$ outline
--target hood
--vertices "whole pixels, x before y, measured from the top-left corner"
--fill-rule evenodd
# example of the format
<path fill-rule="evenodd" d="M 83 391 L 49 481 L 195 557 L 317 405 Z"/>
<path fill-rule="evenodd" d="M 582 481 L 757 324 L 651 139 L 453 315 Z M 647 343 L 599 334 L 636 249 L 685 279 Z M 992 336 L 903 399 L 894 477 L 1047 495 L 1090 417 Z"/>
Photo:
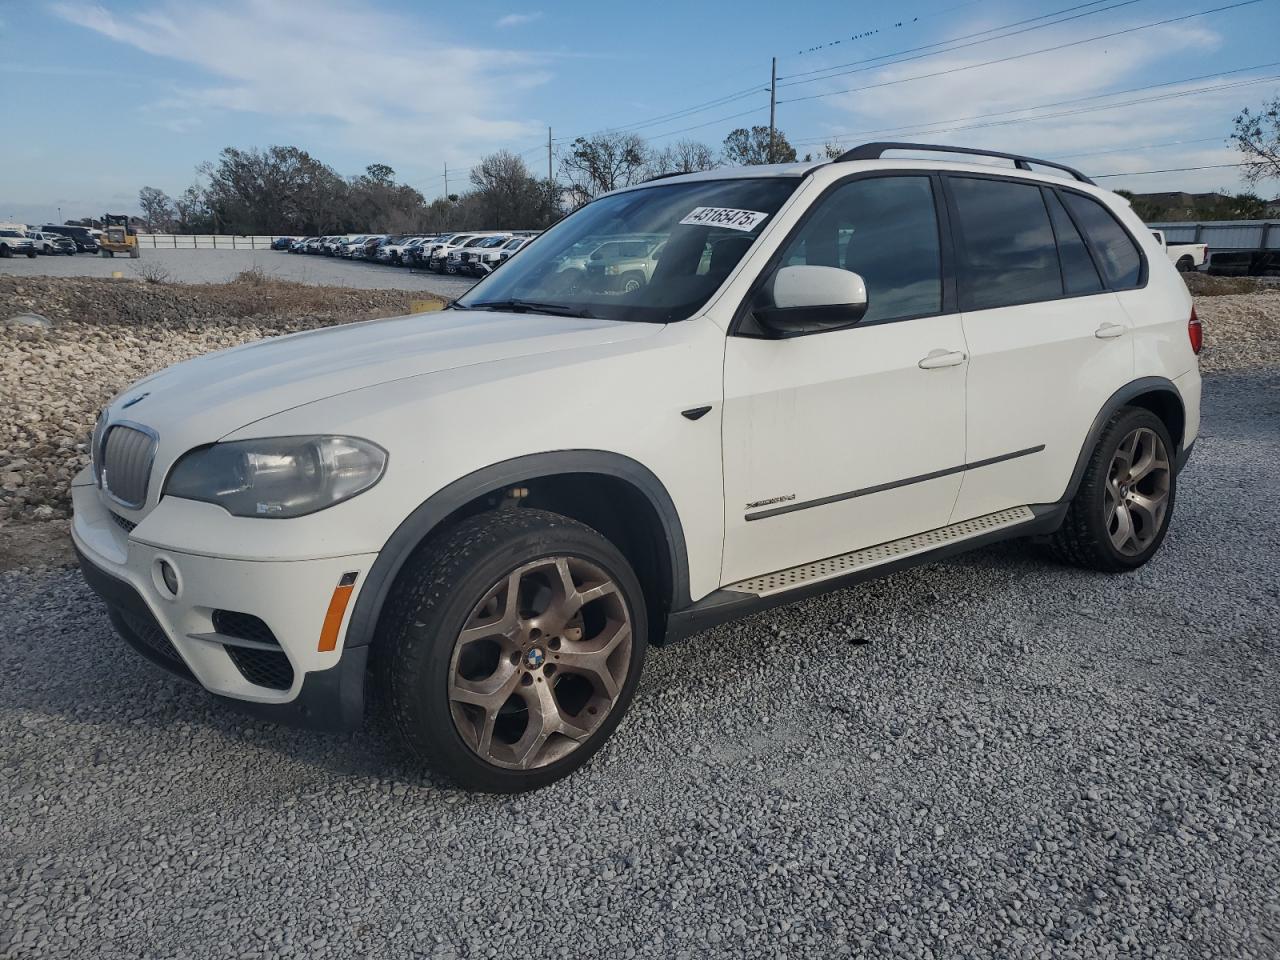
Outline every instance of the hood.
<path fill-rule="evenodd" d="M 645 337 L 662 330 L 661 325 L 495 312 L 444 311 L 330 327 L 256 342 L 180 363 L 140 381 L 111 401 L 110 420 L 132 420 L 157 430 L 161 439 L 158 457 L 180 454 L 194 445 L 211 442 L 256 421 L 308 403 L 383 383 L 473 365 Z M 169 440 L 180 445 L 180 450 L 166 450 Z"/>

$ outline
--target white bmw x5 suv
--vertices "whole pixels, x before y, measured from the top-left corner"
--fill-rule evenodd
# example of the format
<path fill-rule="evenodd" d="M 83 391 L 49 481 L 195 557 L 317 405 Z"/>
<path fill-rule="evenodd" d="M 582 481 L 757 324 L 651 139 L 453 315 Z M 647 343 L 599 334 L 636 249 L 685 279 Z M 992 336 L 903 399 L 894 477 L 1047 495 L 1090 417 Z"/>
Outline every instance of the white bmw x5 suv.
<path fill-rule="evenodd" d="M 617 726 L 635 691 L 647 647 L 770 606 L 1009 537 L 1043 537 L 1068 561 L 1114 573 L 1142 566 L 1161 545 L 1173 513 L 1178 476 L 1199 430 L 1201 330 L 1183 281 L 1126 202 L 1072 170 L 1016 156 L 968 163 L 959 149 L 868 143 L 833 162 L 720 170 L 659 180 L 606 195 L 566 218 L 446 310 L 285 336 L 194 359 L 142 380 L 108 404 L 93 434 L 93 464 L 74 480 L 74 538 L 86 579 L 105 601 L 118 633 L 148 659 L 261 716 L 337 730 L 361 724 L 367 699 L 423 760 L 469 788 L 515 792 L 555 781 L 588 760 Z M 564 252 L 603 236 L 665 237 L 649 282 L 633 290 L 596 290 L 555 269 Z M 889 150 L 950 153 L 937 159 L 886 159 Z"/>

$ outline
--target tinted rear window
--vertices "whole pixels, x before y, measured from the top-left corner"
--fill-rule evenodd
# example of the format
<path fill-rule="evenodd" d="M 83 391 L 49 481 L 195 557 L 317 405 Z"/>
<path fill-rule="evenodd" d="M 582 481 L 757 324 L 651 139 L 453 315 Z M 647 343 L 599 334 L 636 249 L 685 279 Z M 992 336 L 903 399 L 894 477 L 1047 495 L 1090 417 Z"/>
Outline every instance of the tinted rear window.
<path fill-rule="evenodd" d="M 1038 185 L 1008 181 L 955 177 L 949 178 L 959 220 L 963 268 L 960 280 L 961 309 L 979 310 L 1062 297 L 1063 289 L 1055 240 L 1045 203 Z"/>
<path fill-rule="evenodd" d="M 1046 190 L 1045 194 L 1058 244 L 1065 290 L 1068 295 L 1079 295 L 1103 291 L 1102 283 L 1089 251 L 1083 239 L 1054 191 Z"/>
<path fill-rule="evenodd" d="M 1135 243 L 1109 210 L 1093 198 L 1070 192 L 1064 194 L 1064 201 L 1076 222 L 1084 232 L 1098 257 L 1104 274 L 1111 288 L 1125 289 L 1137 286 L 1141 279 L 1142 265 L 1141 256 Z"/>

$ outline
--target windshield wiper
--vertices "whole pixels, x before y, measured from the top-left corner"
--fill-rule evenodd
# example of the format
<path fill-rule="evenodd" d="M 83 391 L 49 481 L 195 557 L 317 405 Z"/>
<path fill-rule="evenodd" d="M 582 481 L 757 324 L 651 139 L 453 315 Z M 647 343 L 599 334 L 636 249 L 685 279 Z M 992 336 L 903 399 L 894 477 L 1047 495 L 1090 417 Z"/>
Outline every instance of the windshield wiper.
<path fill-rule="evenodd" d="M 500 310 L 521 313 L 535 313 L 589 319 L 597 319 L 594 314 L 580 308 L 557 304 L 515 299 L 507 299 L 467 304 L 466 309 Z"/>

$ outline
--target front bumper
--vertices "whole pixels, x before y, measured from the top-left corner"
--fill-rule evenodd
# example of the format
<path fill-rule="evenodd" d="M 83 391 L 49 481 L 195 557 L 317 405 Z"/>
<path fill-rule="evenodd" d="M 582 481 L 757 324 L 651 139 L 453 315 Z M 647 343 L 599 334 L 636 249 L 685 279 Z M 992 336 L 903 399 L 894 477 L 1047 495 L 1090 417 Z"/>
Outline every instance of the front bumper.
<path fill-rule="evenodd" d="M 111 620 L 120 636 L 147 659 L 264 719 L 327 730 L 353 729 L 361 724 L 367 647 L 344 647 L 347 622 L 375 553 L 298 561 L 236 560 L 154 547 L 140 540 L 146 522 L 127 532 L 101 500 L 97 489 L 82 473 L 72 490 L 74 511 L 72 537 L 87 584 L 105 601 Z M 356 582 L 343 616 L 335 650 L 320 651 L 320 638 L 330 601 L 344 574 L 356 573 Z M 166 590 L 157 565 L 162 559 L 177 571 L 179 588 L 175 596 Z"/>

